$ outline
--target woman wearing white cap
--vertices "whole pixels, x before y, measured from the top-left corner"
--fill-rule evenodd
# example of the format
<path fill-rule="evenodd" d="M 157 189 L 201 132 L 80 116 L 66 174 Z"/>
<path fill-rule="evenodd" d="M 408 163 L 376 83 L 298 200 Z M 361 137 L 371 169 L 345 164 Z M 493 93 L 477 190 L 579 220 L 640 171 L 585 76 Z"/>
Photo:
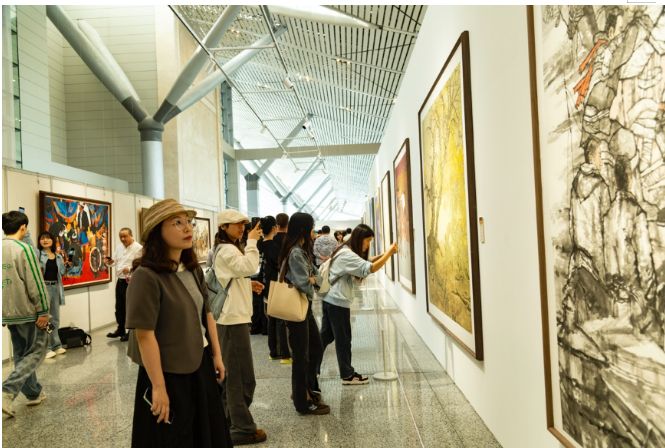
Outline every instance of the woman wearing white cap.
<path fill-rule="evenodd" d="M 259 294 L 264 286 L 260 283 L 251 281 L 249 277 L 258 271 L 260 258 L 256 243 L 262 234 L 259 223 L 248 232 L 246 246 L 242 249 L 240 243 L 249 220 L 246 216 L 235 210 L 228 209 L 219 213 L 217 239 L 221 242 L 214 263 L 215 274 L 221 286 L 229 289 L 217 325 L 220 343 L 229 370 L 224 385 L 225 404 L 231 424 L 231 435 L 234 445 L 240 445 L 264 442 L 267 437 L 265 431 L 258 429 L 249 408 L 252 403 L 256 384 L 253 365 L 249 324 L 253 313 L 252 300 L 252 289 Z"/>
<path fill-rule="evenodd" d="M 155 203 L 143 215 L 144 228 L 141 237 L 144 244 L 141 258 L 134 260 L 132 278 L 127 291 L 127 311 L 126 328 L 132 329 L 128 354 L 139 366 L 133 416 L 132 447 L 164 447 L 169 446 L 213 448 L 232 446 L 217 383 L 223 380 L 225 372 L 214 320 L 209 309 L 202 271 L 192 247 L 192 220 L 197 212 L 185 208 L 172 198 Z"/>

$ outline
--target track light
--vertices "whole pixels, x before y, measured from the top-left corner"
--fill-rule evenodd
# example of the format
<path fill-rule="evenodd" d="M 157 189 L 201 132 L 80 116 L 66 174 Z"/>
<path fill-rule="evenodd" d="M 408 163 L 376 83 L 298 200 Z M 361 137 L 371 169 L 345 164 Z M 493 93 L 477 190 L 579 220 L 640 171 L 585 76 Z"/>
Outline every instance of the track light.
<path fill-rule="evenodd" d="M 284 86 L 286 89 L 290 89 L 294 88 L 294 84 L 292 82 L 289 78 L 290 77 L 285 77 L 282 82 Z"/>
<path fill-rule="evenodd" d="M 302 127 L 305 130 L 309 130 L 311 126 L 311 123 L 309 119 L 308 118 L 303 122 Z"/>

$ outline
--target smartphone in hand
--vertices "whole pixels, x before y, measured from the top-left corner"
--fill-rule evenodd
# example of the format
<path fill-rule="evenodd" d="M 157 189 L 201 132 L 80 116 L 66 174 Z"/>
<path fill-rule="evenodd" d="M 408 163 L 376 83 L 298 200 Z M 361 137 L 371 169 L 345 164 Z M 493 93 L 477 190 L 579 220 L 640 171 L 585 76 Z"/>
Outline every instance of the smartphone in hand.
<path fill-rule="evenodd" d="M 143 395 L 143 399 L 147 404 L 150 410 L 152 407 L 152 391 L 151 386 L 147 387 Z M 172 424 L 174 420 L 174 412 L 172 408 L 169 409 L 169 414 L 168 419 L 164 422 L 167 424 Z"/>

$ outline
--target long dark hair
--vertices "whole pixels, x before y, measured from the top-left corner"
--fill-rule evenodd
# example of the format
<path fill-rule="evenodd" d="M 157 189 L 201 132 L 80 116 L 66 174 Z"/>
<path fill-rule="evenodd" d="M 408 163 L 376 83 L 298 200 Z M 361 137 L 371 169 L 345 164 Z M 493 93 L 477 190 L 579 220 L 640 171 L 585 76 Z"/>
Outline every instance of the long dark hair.
<path fill-rule="evenodd" d="M 354 228 L 349 239 L 334 250 L 332 257 L 341 249 L 344 247 L 348 247 L 360 257 L 366 260 L 368 259 L 368 254 L 369 250 L 363 252 L 363 242 L 365 238 L 374 237 L 375 235 L 374 231 L 368 226 L 364 224 L 360 224 Z"/>
<path fill-rule="evenodd" d="M 159 273 L 177 271 L 179 263 L 168 258 L 168 247 L 161 234 L 163 223 L 162 221 L 151 231 L 146 240 L 142 250 L 142 256 L 134 260 L 132 266 L 135 269 L 140 266 L 149 268 Z M 180 260 L 187 270 L 194 271 L 200 268 L 196 254 L 192 248 L 182 250 Z"/>
<path fill-rule="evenodd" d="M 45 231 L 40 233 L 38 238 L 37 241 L 37 246 L 40 251 L 45 250 L 45 249 L 41 244 L 40 239 L 41 241 L 42 237 L 46 236 L 51 239 L 52 243 L 52 245 L 50 249 L 53 253 L 56 253 L 56 240 L 54 236 L 49 232 Z"/>
<path fill-rule="evenodd" d="M 287 272 L 288 270 L 288 258 L 291 251 L 298 244 L 301 239 L 303 240 L 302 247 L 310 263 L 312 262 L 311 255 L 313 248 L 313 242 L 311 237 L 311 233 L 314 226 L 314 219 L 310 214 L 298 212 L 291 216 L 283 243 L 279 258 L 279 266 L 287 259 Z"/>

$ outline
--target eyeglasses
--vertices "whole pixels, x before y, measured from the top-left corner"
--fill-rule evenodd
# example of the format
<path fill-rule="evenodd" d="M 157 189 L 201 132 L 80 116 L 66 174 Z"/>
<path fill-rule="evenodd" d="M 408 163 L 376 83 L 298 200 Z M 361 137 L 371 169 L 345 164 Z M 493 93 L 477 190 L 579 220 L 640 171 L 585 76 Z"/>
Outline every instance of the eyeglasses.
<path fill-rule="evenodd" d="M 171 222 L 171 226 L 172 225 L 178 229 L 178 230 L 183 231 L 188 227 L 194 228 L 195 224 L 194 220 L 189 218 L 188 219 L 176 218 Z"/>

